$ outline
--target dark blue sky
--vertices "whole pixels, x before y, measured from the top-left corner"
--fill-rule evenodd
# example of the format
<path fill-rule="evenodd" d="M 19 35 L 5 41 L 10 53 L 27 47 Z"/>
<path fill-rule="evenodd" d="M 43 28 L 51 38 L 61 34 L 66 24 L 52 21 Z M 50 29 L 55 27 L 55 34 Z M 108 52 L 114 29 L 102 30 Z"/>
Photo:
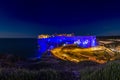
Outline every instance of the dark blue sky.
<path fill-rule="evenodd" d="M 38 34 L 45 34 L 64 33 L 74 33 L 77 35 L 98 35 L 96 36 L 103 35 L 120 35 L 120 7 L 119 2 L 111 1 L 99 1 L 101 2 L 96 1 L 92 1 L 86 2 L 88 1 L 82 2 L 84 1 L 79 1 L 71 0 L 73 1 L 58 0 L 54 1 L 48 0 L 2 0 L 0 2 L 0 37 L 37 37 Z"/>

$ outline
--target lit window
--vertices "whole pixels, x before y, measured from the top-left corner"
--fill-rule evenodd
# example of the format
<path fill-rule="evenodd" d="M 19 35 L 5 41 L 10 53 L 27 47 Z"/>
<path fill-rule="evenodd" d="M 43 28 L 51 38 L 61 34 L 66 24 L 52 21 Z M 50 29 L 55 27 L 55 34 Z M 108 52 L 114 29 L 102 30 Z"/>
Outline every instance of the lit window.
<path fill-rule="evenodd" d="M 74 42 L 74 44 L 78 44 L 78 46 L 81 42 L 82 41 L 78 40 Z"/>
<path fill-rule="evenodd" d="M 82 43 L 84 44 L 88 44 L 89 41 L 87 40 Z"/>

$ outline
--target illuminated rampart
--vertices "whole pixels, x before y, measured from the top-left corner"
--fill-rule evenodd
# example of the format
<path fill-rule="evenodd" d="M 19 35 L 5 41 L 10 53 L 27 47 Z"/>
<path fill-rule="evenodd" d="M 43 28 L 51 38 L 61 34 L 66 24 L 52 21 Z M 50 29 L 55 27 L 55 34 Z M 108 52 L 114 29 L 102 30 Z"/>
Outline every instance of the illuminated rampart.
<path fill-rule="evenodd" d="M 50 51 L 51 54 L 56 57 L 60 59 L 74 62 L 87 61 L 92 61 L 100 63 L 104 63 L 111 60 L 115 60 L 116 59 L 115 54 L 111 49 L 107 48 L 104 46 L 102 46 L 98 45 L 98 43 L 96 39 L 96 36 L 76 36 L 65 34 L 61 34 L 63 35 L 51 35 L 53 36 L 47 35 L 41 35 L 38 37 L 39 53 L 40 55 L 39 56 L 40 58 L 42 54 L 46 52 Z"/>
<path fill-rule="evenodd" d="M 71 44 L 76 45 L 79 47 L 83 48 L 87 48 L 97 46 L 96 36 L 67 36 L 63 35 L 62 37 L 62 35 L 58 36 L 50 36 L 46 35 L 48 36 L 44 35 L 46 36 L 42 35 L 42 36 L 43 37 L 39 36 L 38 41 L 39 49 L 39 53 L 42 53 L 40 54 L 47 52 L 45 51 L 49 51 L 57 47 L 64 46 Z"/>

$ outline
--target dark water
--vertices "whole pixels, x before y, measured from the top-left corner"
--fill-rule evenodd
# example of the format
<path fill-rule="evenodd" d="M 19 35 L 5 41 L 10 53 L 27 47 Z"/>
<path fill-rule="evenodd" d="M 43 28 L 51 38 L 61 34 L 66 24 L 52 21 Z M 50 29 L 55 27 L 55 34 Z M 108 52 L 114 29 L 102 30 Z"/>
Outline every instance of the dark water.
<path fill-rule="evenodd" d="M 24 57 L 29 58 L 38 57 L 39 53 L 38 52 L 38 48 L 37 45 L 38 47 L 37 39 L 31 38 L 23 38 L 17 39 L 19 38 L 15 38 L 7 39 L 9 38 L 5 39 L 7 38 L 3 38 L 1 39 L 0 40 L 0 54 L 14 54 L 15 55 Z"/>

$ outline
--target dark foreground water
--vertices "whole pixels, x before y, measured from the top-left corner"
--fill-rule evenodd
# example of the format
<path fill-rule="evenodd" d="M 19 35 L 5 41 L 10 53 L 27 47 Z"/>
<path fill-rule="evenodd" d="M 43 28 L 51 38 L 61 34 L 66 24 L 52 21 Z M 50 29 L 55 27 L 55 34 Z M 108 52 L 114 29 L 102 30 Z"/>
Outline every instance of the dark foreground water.
<path fill-rule="evenodd" d="M 15 38 L 9 38 L 11 39 L 5 38 L 1 38 L 0 41 L 0 54 L 13 54 L 19 56 L 25 57 L 28 58 L 32 58 L 40 56 L 39 55 L 38 50 L 38 46 L 37 39 L 33 38 L 19 38 L 21 39 Z"/>

